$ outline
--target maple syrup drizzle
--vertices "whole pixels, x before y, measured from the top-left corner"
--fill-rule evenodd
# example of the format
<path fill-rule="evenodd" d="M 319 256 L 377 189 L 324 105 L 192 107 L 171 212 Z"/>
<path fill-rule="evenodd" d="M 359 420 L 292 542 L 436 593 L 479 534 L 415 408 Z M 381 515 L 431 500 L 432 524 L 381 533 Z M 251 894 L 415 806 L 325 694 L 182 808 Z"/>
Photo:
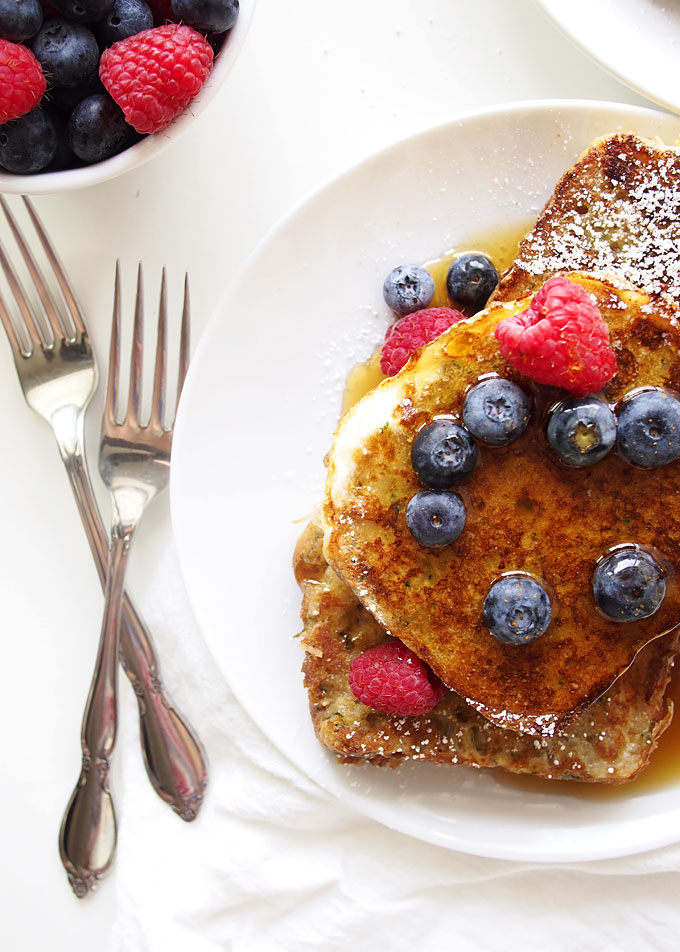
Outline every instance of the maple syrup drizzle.
<path fill-rule="evenodd" d="M 673 702 L 675 714 L 651 756 L 649 764 L 636 779 L 621 784 L 589 783 L 566 780 L 551 780 L 527 775 L 513 774 L 496 770 L 493 775 L 495 780 L 504 786 L 529 794 L 557 795 L 590 800 L 614 800 L 662 790 L 678 783 L 680 777 L 680 674 L 674 670 L 665 697 Z"/>
<path fill-rule="evenodd" d="M 380 369 L 380 356 L 381 348 L 377 347 L 369 359 L 354 366 L 349 373 L 345 385 L 343 396 L 341 413 L 343 414 L 362 397 L 376 386 L 385 377 Z"/>
<path fill-rule="evenodd" d="M 501 275 L 512 265 L 517 256 L 518 246 L 521 239 L 530 229 L 534 223 L 529 221 L 522 225 L 513 225 L 503 229 L 498 229 L 491 235 L 473 237 L 464 246 L 444 252 L 441 256 L 425 263 L 424 267 L 429 271 L 435 282 L 435 294 L 430 306 L 456 306 L 449 298 L 446 289 L 446 276 L 450 265 L 454 259 L 464 253 L 479 252 L 490 258 Z"/>
<path fill-rule="evenodd" d="M 493 777 L 501 784 L 529 793 L 555 794 L 586 799 L 615 799 L 663 789 L 680 781 L 680 713 L 678 713 L 660 738 L 649 764 L 635 780 L 621 784 L 589 783 L 565 780 L 551 780 L 496 770 Z M 460 249 L 452 249 L 423 264 L 435 280 L 435 292 L 430 307 L 453 306 L 446 290 L 446 276 L 451 262 L 461 254 L 473 251 L 481 252 L 491 258 L 501 275 L 510 266 L 516 257 L 520 239 L 532 228 L 532 222 L 498 231 L 491 236 L 482 236 L 468 242 Z M 384 378 L 379 366 L 381 346 L 379 344 L 367 361 L 357 364 L 348 375 L 342 401 L 342 415 Z M 675 712 L 680 712 L 680 671 L 674 669 L 665 695 L 673 704 Z"/>
<path fill-rule="evenodd" d="M 480 237 L 471 240 L 459 249 L 450 249 L 437 258 L 423 264 L 435 281 L 435 293 L 430 307 L 453 306 L 446 291 L 446 276 L 451 262 L 458 256 L 466 252 L 475 251 L 483 253 L 491 259 L 501 275 L 511 265 L 515 258 L 520 240 L 529 230 L 534 222 L 528 222 L 497 230 L 492 236 Z M 355 403 L 378 384 L 384 377 L 380 370 L 379 363 L 381 348 L 379 344 L 367 361 L 355 365 L 349 372 L 344 391 L 341 410 L 342 415 Z"/>

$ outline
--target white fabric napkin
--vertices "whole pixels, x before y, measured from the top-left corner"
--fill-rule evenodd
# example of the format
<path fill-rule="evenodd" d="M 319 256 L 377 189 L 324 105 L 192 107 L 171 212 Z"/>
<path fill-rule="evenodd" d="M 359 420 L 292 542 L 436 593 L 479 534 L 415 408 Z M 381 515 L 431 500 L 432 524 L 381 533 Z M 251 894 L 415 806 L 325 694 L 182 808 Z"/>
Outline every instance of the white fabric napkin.
<path fill-rule="evenodd" d="M 116 792 L 120 816 L 119 849 L 114 883 L 117 893 L 116 929 L 110 943 L 115 952 L 216 952 L 305 952 L 426 949 L 485 950 L 678 950 L 680 929 L 679 878 L 680 846 L 613 861 L 551 866 L 491 860 L 465 855 L 413 840 L 360 816 L 309 780 L 268 742 L 235 700 L 198 632 L 181 580 L 174 551 L 170 547 L 158 563 L 142 609 L 162 648 L 163 672 L 174 698 L 199 732 L 209 756 L 210 786 L 200 815 L 194 823 L 184 824 L 152 792 L 141 764 L 133 699 L 124 691 L 127 709 L 119 743 L 121 778 Z"/>

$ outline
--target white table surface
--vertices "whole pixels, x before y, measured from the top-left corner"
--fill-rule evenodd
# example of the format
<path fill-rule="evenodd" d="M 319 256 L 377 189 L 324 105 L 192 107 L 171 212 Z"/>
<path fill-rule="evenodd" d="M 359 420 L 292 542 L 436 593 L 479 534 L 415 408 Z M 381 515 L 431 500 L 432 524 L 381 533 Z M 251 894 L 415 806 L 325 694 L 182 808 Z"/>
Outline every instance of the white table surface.
<path fill-rule="evenodd" d="M 476 107 L 523 99 L 588 98 L 650 105 L 598 68 L 564 38 L 531 0 L 286 0 L 258 0 L 251 32 L 226 85 L 192 131 L 137 171 L 81 192 L 39 197 L 37 204 L 78 289 L 99 355 L 106 348 L 114 261 L 119 256 L 130 281 L 136 260 L 144 259 L 150 284 L 155 270 L 166 263 L 178 295 L 181 272 L 188 270 L 192 278 L 194 335 L 197 340 L 226 284 L 274 223 L 310 191 L 374 151 L 402 137 Z M 0 676 L 0 716 L 4 726 L 0 805 L 3 833 L 0 849 L 1 942 L 6 950 L 103 948 L 116 915 L 115 892 L 107 882 L 85 903 L 72 896 L 56 852 L 58 826 L 79 765 L 78 730 L 100 623 L 102 600 L 60 460 L 46 428 L 22 403 L 8 349 L 0 343 L 0 401 L 4 434 L 3 544 L 0 548 L 4 653 Z M 143 610 L 155 559 L 172 541 L 167 498 L 150 511 L 133 550 L 130 586 Z M 96 444 L 98 402 L 87 424 L 90 447 Z M 193 698 L 172 685 L 183 709 L 191 716 Z"/>

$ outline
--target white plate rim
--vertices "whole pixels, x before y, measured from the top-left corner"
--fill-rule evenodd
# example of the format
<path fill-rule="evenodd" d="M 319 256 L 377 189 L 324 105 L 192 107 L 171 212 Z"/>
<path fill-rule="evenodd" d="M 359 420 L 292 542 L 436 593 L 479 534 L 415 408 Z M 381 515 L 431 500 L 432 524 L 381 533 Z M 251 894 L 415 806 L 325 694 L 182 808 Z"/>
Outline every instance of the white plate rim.
<path fill-rule="evenodd" d="M 189 432 L 188 411 L 194 381 L 198 378 L 202 357 L 211 347 L 212 337 L 231 296 L 270 244 L 274 243 L 306 209 L 332 188 L 337 188 L 365 168 L 422 137 L 473 121 L 489 120 L 514 114 L 544 112 L 578 113 L 584 110 L 607 111 L 613 119 L 633 125 L 643 121 L 671 122 L 675 117 L 644 107 L 594 100 L 553 99 L 512 102 L 459 113 L 444 122 L 420 131 L 393 143 L 319 186 L 302 199 L 277 223 L 271 228 L 248 257 L 226 289 L 202 336 L 195 353 L 178 415 L 174 449 L 170 491 L 172 520 L 180 564 L 190 601 L 209 648 L 236 698 L 250 718 L 262 727 L 250 700 L 230 678 L 216 656 L 207 631 L 211 622 L 193 591 L 193 554 L 184 545 L 186 522 L 182 507 L 182 484 L 178 472 L 184 452 L 184 434 Z M 390 828 L 420 840 L 469 854 L 498 859 L 544 863 L 586 862 L 631 855 L 675 843 L 680 839 L 680 808 L 673 811 L 674 823 L 652 836 L 635 829 L 628 841 L 610 842 L 604 849 L 601 845 L 581 846 L 574 849 L 564 846 L 558 851 L 527 845 L 520 848 L 471 842 L 461 835 L 448 836 L 423 830 L 419 824 L 403 818 L 395 823 L 382 815 L 379 807 L 345 789 L 340 790 L 302 764 L 286 749 L 284 755 L 324 789 L 343 799 L 343 803 Z"/>
<path fill-rule="evenodd" d="M 635 33 L 638 43 L 637 49 L 629 48 L 624 54 L 614 55 L 615 43 L 602 43 L 602 31 L 592 28 L 592 23 L 588 16 L 580 15 L 574 9 L 573 3 L 566 3 L 562 0 L 534 0 L 552 22 L 568 39 L 608 73 L 631 89 L 659 106 L 676 113 L 680 113 L 680 97 L 671 97 L 667 93 L 675 87 L 671 81 L 661 87 L 640 80 L 621 64 L 635 61 L 635 54 L 640 55 L 639 33 Z M 589 10 L 592 15 L 592 4 L 589 4 Z"/>

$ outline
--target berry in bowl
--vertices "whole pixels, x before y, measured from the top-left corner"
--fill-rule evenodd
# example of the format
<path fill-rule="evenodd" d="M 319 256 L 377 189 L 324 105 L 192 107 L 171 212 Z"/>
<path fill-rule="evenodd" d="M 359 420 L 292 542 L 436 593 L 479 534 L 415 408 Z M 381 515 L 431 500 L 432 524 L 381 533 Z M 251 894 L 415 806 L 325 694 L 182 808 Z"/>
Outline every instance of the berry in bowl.
<path fill-rule="evenodd" d="M 240 49 L 252 16 L 253 0 L 143 0 L 0 0 L 0 190 L 7 192 L 50 192 L 96 184 L 139 165 L 177 138 L 202 111 L 220 87 Z"/>

